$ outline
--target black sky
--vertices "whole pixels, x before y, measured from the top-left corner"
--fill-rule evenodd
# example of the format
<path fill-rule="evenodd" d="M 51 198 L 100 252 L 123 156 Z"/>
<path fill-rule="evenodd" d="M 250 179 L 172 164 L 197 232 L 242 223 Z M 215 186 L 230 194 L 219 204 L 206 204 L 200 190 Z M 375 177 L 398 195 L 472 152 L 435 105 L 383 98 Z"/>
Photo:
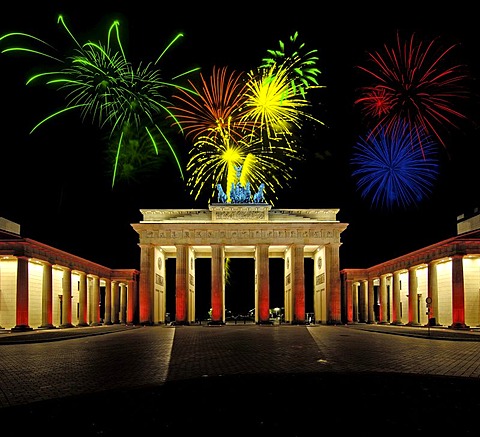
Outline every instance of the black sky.
<path fill-rule="evenodd" d="M 296 31 L 309 48 L 318 50 L 321 83 L 327 88 L 316 92 L 312 110 L 327 125 L 305 134 L 307 160 L 299 166 L 294 184 L 280 193 L 274 208 L 339 208 L 338 220 L 350 224 L 343 234 L 340 252 L 341 268 L 367 267 L 455 235 L 457 215 L 478 206 L 478 162 L 480 107 L 476 89 L 480 71 L 480 28 L 476 23 L 478 14 L 468 2 L 456 2 L 443 11 L 425 5 L 420 8 L 404 2 L 382 9 L 364 3 L 351 9 L 345 4 L 330 6 L 274 5 L 262 6 L 258 3 L 178 3 L 165 5 L 148 2 L 99 2 L 93 8 L 84 2 L 39 2 L 30 10 L 22 4 L 4 7 L 0 19 L 0 34 L 15 31 L 31 33 L 58 47 L 70 46 L 69 38 L 56 22 L 60 12 L 79 41 L 104 39 L 112 19 L 119 19 L 121 35 L 128 57 L 133 60 L 155 60 L 176 32 L 184 32 L 182 40 L 164 59 L 161 67 L 172 74 L 199 65 L 207 75 L 213 65 L 246 71 L 258 66 L 267 49 L 277 48 L 278 40 L 285 40 Z M 171 164 L 140 184 L 118 185 L 112 190 L 110 177 L 106 173 L 104 158 L 104 132 L 73 114 L 57 118 L 30 135 L 29 131 L 41 119 L 63 105 L 63 95 L 45 87 L 27 87 L 24 82 L 31 72 L 43 67 L 39 57 L 0 54 L 0 71 L 2 79 L 1 193 L 0 216 L 20 224 L 22 235 L 113 268 L 139 268 L 138 236 L 130 225 L 142 219 L 140 208 L 208 208 L 205 201 L 194 202 Z M 356 191 L 349 162 L 354 144 L 366 132 L 354 104 L 355 89 L 365 83 L 356 66 L 366 63 L 367 53 L 395 40 L 397 30 L 428 39 L 439 37 L 444 45 L 459 44 L 454 61 L 468 65 L 472 79 L 472 102 L 468 108 L 470 122 L 446 136 L 449 157 L 442 159 L 438 182 L 429 199 L 411 209 L 390 211 L 374 207 Z"/>

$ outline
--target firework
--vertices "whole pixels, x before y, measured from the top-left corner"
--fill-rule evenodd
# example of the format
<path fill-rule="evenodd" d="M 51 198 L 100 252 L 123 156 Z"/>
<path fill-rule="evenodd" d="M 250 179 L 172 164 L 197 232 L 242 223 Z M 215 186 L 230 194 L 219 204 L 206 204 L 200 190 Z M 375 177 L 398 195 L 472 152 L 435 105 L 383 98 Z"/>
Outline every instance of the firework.
<path fill-rule="evenodd" d="M 298 31 L 289 38 L 290 43 L 288 47 L 280 40 L 278 50 L 267 50 L 270 57 L 264 58 L 261 66 L 257 69 L 249 72 L 244 106 L 241 121 L 253 124 L 255 129 L 259 129 L 266 142 L 270 143 L 281 140 L 291 147 L 295 147 L 295 133 L 301 130 L 306 120 L 323 125 L 325 124 L 310 114 L 311 103 L 306 96 L 308 90 L 315 88 L 325 88 L 316 81 L 320 71 L 316 66 L 317 61 L 316 50 L 305 51 L 305 44 L 298 41 Z"/>
<path fill-rule="evenodd" d="M 298 151 L 279 145 L 272 148 L 265 148 L 262 139 L 250 133 L 239 140 L 233 140 L 228 128 L 221 130 L 215 138 L 207 136 L 199 137 L 190 152 L 191 156 L 186 170 L 192 172 L 187 184 L 191 187 L 191 194 L 197 199 L 201 191 L 209 191 L 212 198 L 218 184 L 226 183 L 226 190 L 228 197 L 231 185 L 240 182 L 244 187 L 247 181 L 251 183 L 251 190 L 256 192 L 262 182 L 266 184 L 265 189 L 265 198 L 276 199 L 276 190 L 292 179 L 293 170 L 290 162 L 302 159 L 301 155 Z M 237 170 L 240 166 L 242 170 L 239 178 L 237 175 Z"/>
<path fill-rule="evenodd" d="M 292 162 L 303 158 L 296 136 L 307 119 L 323 124 L 309 113 L 312 104 L 305 98 L 309 88 L 319 87 L 316 78 L 320 71 L 314 65 L 317 59 L 312 51 L 305 53 L 303 44 L 290 55 L 281 42 L 281 50 L 268 52 L 274 57 L 263 59 L 262 66 L 247 73 L 214 67 L 211 76 L 207 78 L 200 74 L 200 86 L 195 86 L 193 80 L 188 81 L 194 93 L 182 90 L 174 95 L 179 105 L 170 108 L 184 128 L 185 137 L 193 141 L 187 169 L 190 173 L 188 183 L 196 199 L 202 191 L 209 191 L 212 198 L 219 184 L 226 183 L 226 192 L 229 197 L 231 184 L 239 183 L 245 187 L 247 182 L 252 184 L 252 189 L 258 189 L 261 183 L 265 183 L 266 196 L 276 199 L 276 190 L 282 187 L 292 179 Z M 235 169 L 242 167 L 241 177 L 237 178 Z M 291 42 L 296 44 L 298 33 L 291 37 Z"/>
<path fill-rule="evenodd" d="M 317 50 L 311 50 L 304 52 L 306 48 L 305 43 L 299 43 L 298 39 L 299 33 L 295 32 L 289 39 L 290 45 L 286 46 L 284 42 L 280 40 L 278 49 L 274 50 L 268 50 L 269 57 L 262 59 L 263 63 L 259 68 L 267 70 L 281 66 L 281 69 L 287 71 L 290 81 L 290 86 L 295 94 L 299 93 L 306 100 L 306 92 L 311 88 L 325 88 L 317 82 L 317 77 L 321 72 L 316 65 L 319 59 L 316 55 Z"/>
<path fill-rule="evenodd" d="M 247 125 L 239 121 L 245 98 L 245 86 L 244 73 L 235 71 L 228 72 L 228 67 L 219 68 L 214 66 L 211 75 L 208 80 L 200 73 L 201 88 L 197 87 L 192 80 L 188 80 L 193 93 L 179 88 L 180 93 L 172 95 L 179 103 L 171 109 L 182 126 L 186 137 L 194 142 L 199 136 L 210 137 L 219 135 L 229 125 L 230 134 L 240 139 L 244 136 L 241 132 Z"/>
<path fill-rule="evenodd" d="M 153 148 L 158 155 L 158 144 L 155 140 L 159 135 L 174 155 L 174 150 L 161 127 L 160 119 L 171 118 L 182 128 L 169 109 L 170 103 L 164 94 L 167 89 L 177 89 L 182 87 L 173 82 L 164 81 L 156 65 L 166 52 L 183 34 L 177 35 L 155 61 L 134 68 L 127 59 L 121 42 L 118 21 L 114 21 L 108 30 L 106 43 L 89 41 L 83 44 L 78 42 L 60 14 L 58 21 L 71 38 L 75 45 L 72 55 L 61 57 L 47 53 L 54 48 L 42 40 L 31 35 L 17 32 L 4 35 L 0 38 L 0 42 L 16 38 L 20 38 L 27 43 L 40 44 L 38 49 L 30 48 L 28 44 L 5 48 L 1 53 L 16 52 L 27 52 L 53 60 L 60 64 L 60 68 L 37 74 L 28 79 L 27 84 L 41 82 L 64 93 L 66 98 L 65 108 L 54 112 L 40 121 L 31 131 L 33 132 L 46 122 L 70 110 L 80 110 L 82 120 L 90 118 L 92 122 L 97 122 L 100 128 L 108 128 L 112 138 L 118 132 L 122 133 L 125 127 L 141 130 L 149 137 Z M 114 185 L 119 156 L 122 152 L 122 143 L 123 135 L 120 135 L 114 168 L 112 185 Z M 175 154 L 175 159 L 183 179 L 183 174 L 179 160 Z M 132 149 L 128 146 L 125 151 Z"/>
<path fill-rule="evenodd" d="M 261 133 L 265 132 L 268 139 L 276 139 L 280 136 L 291 145 L 293 141 L 289 140 L 295 132 L 301 129 L 305 118 L 315 119 L 304 109 L 310 106 L 310 102 L 294 92 L 289 79 L 288 70 L 276 67 L 269 70 L 262 70 L 260 74 L 250 71 L 247 86 L 246 97 L 242 119 L 243 123 L 250 122 L 256 129 L 260 129 Z"/>
<path fill-rule="evenodd" d="M 357 187 L 363 198 L 370 198 L 374 206 L 384 205 L 390 208 L 397 206 L 405 208 L 421 202 L 431 191 L 438 174 L 438 163 L 435 156 L 436 144 L 430 137 L 420 130 L 412 137 L 410 128 L 400 121 L 388 129 L 377 129 L 376 134 L 371 134 L 366 138 L 361 138 L 354 149 L 355 151 L 351 163 L 355 168 L 352 174 L 357 180 Z"/>
<path fill-rule="evenodd" d="M 409 40 L 402 41 L 398 32 L 395 47 L 384 46 L 384 54 L 377 51 L 368 53 L 372 66 L 367 68 L 362 66 L 358 68 L 369 75 L 373 83 L 360 89 L 360 97 L 355 100 L 355 104 L 360 106 L 365 117 L 373 121 L 372 135 L 382 128 L 387 132 L 394 130 L 398 121 L 408 126 L 418 138 L 420 129 L 426 134 L 433 135 L 442 146 L 447 147 L 440 128 L 452 127 L 457 128 L 459 120 L 466 118 L 457 105 L 468 97 L 466 83 L 467 75 L 463 65 L 450 65 L 449 57 L 457 45 L 452 45 L 444 49 L 438 44 L 438 38 L 426 43 L 416 41 L 414 33 Z"/>
<path fill-rule="evenodd" d="M 293 139 L 289 138 L 288 145 L 281 136 L 292 135 L 293 127 L 289 126 L 293 121 L 298 128 L 301 124 L 299 110 L 285 92 L 290 89 L 288 80 L 279 92 L 283 92 L 283 102 L 277 102 L 279 107 L 273 116 L 270 111 L 264 116 L 254 114 L 254 109 L 249 109 L 248 102 L 253 100 L 248 90 L 256 86 L 251 81 L 253 76 L 233 71 L 229 73 L 227 68 L 214 68 L 208 81 L 200 74 L 202 88 L 197 87 L 190 81 L 194 94 L 182 90 L 173 96 L 179 101 L 179 105 L 171 108 L 183 127 L 186 137 L 193 141 L 187 169 L 190 173 L 188 183 L 196 199 L 202 191 L 209 190 L 212 196 L 216 193 L 216 185 L 226 183 L 228 194 L 230 185 L 235 182 L 235 166 L 242 166 L 242 184 L 246 184 L 246 178 L 256 188 L 268 176 L 267 196 L 275 197 L 275 191 L 291 178 L 291 161 L 302 159 L 299 147 L 293 147 Z M 274 81 L 278 78 L 282 79 L 287 77 L 278 75 L 267 80 Z M 305 107 L 308 102 L 301 100 Z M 265 130 L 269 135 L 262 135 Z"/>

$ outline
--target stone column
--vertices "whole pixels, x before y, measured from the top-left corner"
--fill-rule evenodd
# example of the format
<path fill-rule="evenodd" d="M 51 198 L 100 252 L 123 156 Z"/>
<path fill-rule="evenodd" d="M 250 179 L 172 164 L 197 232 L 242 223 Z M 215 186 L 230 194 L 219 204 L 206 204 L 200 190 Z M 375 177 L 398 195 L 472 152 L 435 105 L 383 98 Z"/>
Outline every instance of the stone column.
<path fill-rule="evenodd" d="M 127 306 L 126 323 L 129 325 L 133 325 L 135 320 L 134 321 L 135 315 L 135 283 L 132 279 L 127 282 Z"/>
<path fill-rule="evenodd" d="M 451 328 L 460 329 L 466 329 L 470 327 L 465 324 L 465 303 L 464 301 L 465 289 L 463 267 L 463 255 L 457 254 L 452 256 L 452 321 Z"/>
<path fill-rule="evenodd" d="M 367 291 L 368 295 L 367 314 L 367 323 L 372 324 L 376 323 L 375 319 L 374 310 L 375 301 L 374 290 L 374 282 L 373 278 L 369 278 L 367 284 L 368 289 Z"/>
<path fill-rule="evenodd" d="M 400 272 L 396 270 L 393 274 L 392 289 L 392 310 L 393 316 L 392 325 L 402 325 L 401 311 L 400 298 Z"/>
<path fill-rule="evenodd" d="M 88 309 L 87 286 L 87 276 L 85 272 L 79 272 L 79 319 L 78 326 L 88 326 L 87 319 Z"/>
<path fill-rule="evenodd" d="M 258 324 L 271 324 L 269 316 L 269 296 L 270 292 L 269 285 L 269 246 L 265 244 L 255 246 L 255 259 L 256 267 L 258 300 L 257 307 L 255 310 L 258 315 Z"/>
<path fill-rule="evenodd" d="M 288 323 L 292 323 L 293 319 L 293 304 L 292 281 L 291 265 L 292 252 L 292 248 L 290 247 L 286 249 L 284 256 L 284 304 L 285 308 L 284 321 Z"/>
<path fill-rule="evenodd" d="M 91 292 L 92 300 L 91 310 L 92 312 L 91 317 L 92 321 L 91 325 L 96 326 L 101 325 L 100 316 L 100 280 L 98 276 L 93 276 L 92 279 L 92 294 Z"/>
<path fill-rule="evenodd" d="M 327 244 L 325 247 L 326 267 L 327 306 L 328 310 L 327 319 L 327 324 L 341 324 L 341 287 L 339 263 L 339 244 Z"/>
<path fill-rule="evenodd" d="M 52 264 L 45 262 L 43 264 L 42 295 L 42 324 L 39 328 L 51 329 L 49 328 L 54 328 L 53 321 L 53 290 L 52 281 L 53 275 Z"/>
<path fill-rule="evenodd" d="M 120 321 L 121 325 L 126 323 L 126 315 L 127 297 L 127 293 L 126 284 L 121 282 L 120 287 Z"/>
<path fill-rule="evenodd" d="M 367 321 L 367 294 L 368 290 L 367 289 L 368 281 L 364 280 L 360 280 L 359 295 L 359 322 L 362 323 L 366 323 Z"/>
<path fill-rule="evenodd" d="M 347 324 L 352 324 L 353 322 L 353 281 L 350 279 L 345 279 L 345 283 L 344 287 L 346 295 L 345 297 L 346 305 L 346 320 L 345 320 Z"/>
<path fill-rule="evenodd" d="M 212 252 L 211 269 L 211 296 L 212 314 L 210 324 L 225 324 L 224 318 L 225 294 L 224 286 L 225 288 L 225 258 L 224 245 L 211 245 Z"/>
<path fill-rule="evenodd" d="M 429 315 L 429 324 L 435 326 L 441 325 L 440 324 L 438 308 L 438 289 L 437 266 L 437 261 L 431 261 L 428 265 L 428 276 L 427 293 L 429 298 L 431 299 Z"/>
<path fill-rule="evenodd" d="M 387 280 L 388 276 L 383 274 L 380 278 L 380 303 L 379 320 L 379 324 L 387 324 L 388 322 L 387 317 L 388 319 L 388 299 L 387 284 Z"/>
<path fill-rule="evenodd" d="M 188 269 L 187 273 L 188 303 L 188 310 L 187 319 L 189 323 L 196 323 L 196 281 L 195 260 L 196 256 L 193 248 L 189 246 L 188 251 Z M 162 322 L 166 321 L 165 320 L 165 309 L 163 312 Z"/>
<path fill-rule="evenodd" d="M 151 325 L 153 322 L 152 312 L 153 304 L 153 273 L 154 271 L 152 262 L 154 258 L 153 253 L 154 248 L 150 245 L 140 244 L 141 253 L 140 268 L 139 295 L 139 323 L 145 325 Z"/>
<path fill-rule="evenodd" d="M 416 326 L 420 325 L 418 318 L 418 296 L 417 292 L 418 284 L 416 273 L 417 267 L 413 266 L 408 269 L 408 281 L 409 287 L 408 294 L 408 321 L 407 325 L 412 326 Z"/>
<path fill-rule="evenodd" d="M 72 323 L 72 290 L 71 288 L 72 284 L 71 273 L 71 269 L 65 266 L 62 270 L 63 274 L 62 283 L 62 323 L 61 328 L 69 328 L 74 326 Z"/>
<path fill-rule="evenodd" d="M 294 245 L 292 249 L 292 284 L 293 302 L 294 318 L 292 322 L 294 324 L 305 324 L 305 292 L 304 269 L 304 245 Z"/>
<path fill-rule="evenodd" d="M 120 300 L 119 283 L 118 281 L 112 281 L 112 288 L 111 307 L 112 323 L 114 324 L 118 324 L 119 322 Z"/>
<path fill-rule="evenodd" d="M 29 326 L 29 261 L 27 257 L 19 256 L 17 259 L 17 268 L 16 311 L 16 326 L 10 330 L 14 331 L 28 331 L 34 329 Z"/>
<path fill-rule="evenodd" d="M 354 284 L 353 282 L 352 297 L 352 301 L 353 319 L 353 323 L 359 322 L 359 296 L 360 284 L 359 282 L 355 282 Z"/>
<path fill-rule="evenodd" d="M 112 281 L 109 279 L 105 279 L 105 293 L 104 312 L 105 310 L 104 317 L 104 324 L 107 325 L 111 325 L 113 324 L 112 319 Z"/>
<path fill-rule="evenodd" d="M 176 305 L 175 312 L 175 324 L 182 325 L 189 325 L 188 314 L 188 299 L 189 295 L 188 274 L 188 245 L 176 245 L 176 283 L 175 290 L 176 288 L 175 301 Z"/>

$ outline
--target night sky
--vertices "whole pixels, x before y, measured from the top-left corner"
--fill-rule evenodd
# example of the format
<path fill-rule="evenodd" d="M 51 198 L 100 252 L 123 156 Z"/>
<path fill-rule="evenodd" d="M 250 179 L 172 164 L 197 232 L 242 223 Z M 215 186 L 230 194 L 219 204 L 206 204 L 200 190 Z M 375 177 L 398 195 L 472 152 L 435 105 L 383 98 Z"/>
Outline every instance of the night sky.
<path fill-rule="evenodd" d="M 151 6 L 151 2 L 119 2 L 106 3 L 97 1 L 94 8 L 85 3 L 49 2 L 43 8 L 40 1 L 32 10 L 23 5 L 3 7 L 0 19 L 0 34 L 14 31 L 30 33 L 61 49 L 71 46 L 71 40 L 57 23 L 57 17 L 61 12 L 78 41 L 104 40 L 109 26 L 115 18 L 120 20 L 121 37 L 128 59 L 154 61 L 171 38 L 180 30 L 185 35 L 161 62 L 161 69 L 169 76 L 198 65 L 206 75 L 215 66 L 247 71 L 258 66 L 267 49 L 276 48 L 279 40 L 285 40 L 296 31 L 309 48 L 318 50 L 321 83 L 326 88 L 313 92 L 312 113 L 327 125 L 306 128 L 302 135 L 307 160 L 298 164 L 295 181 L 278 195 L 274 208 L 339 208 L 339 221 L 349 224 L 341 239 L 340 268 L 368 267 L 455 235 L 457 216 L 480 205 L 478 193 L 478 163 L 480 107 L 477 82 L 480 77 L 480 29 L 476 22 L 478 15 L 469 2 L 456 2 L 443 11 L 426 7 L 422 10 L 404 3 L 388 6 L 388 12 L 363 4 L 350 9 L 344 4 L 326 7 L 289 6 L 284 9 L 251 6 L 244 2 L 218 6 L 210 2 L 190 6 L 185 3 Z M 1 191 L 0 216 L 20 224 L 22 235 L 112 268 L 139 268 L 138 236 L 130 225 L 142 219 L 140 208 L 208 208 L 207 199 L 193 200 L 173 164 L 168 162 L 139 182 L 119 183 L 112 189 L 105 158 L 105 131 L 73 112 L 54 119 L 31 134 L 30 130 L 43 118 L 64 105 L 64 95 L 45 86 L 26 86 L 25 81 L 30 74 L 52 64 L 32 55 L 0 54 L 0 72 L 2 79 Z M 428 40 L 438 37 L 445 46 L 458 44 L 451 62 L 467 65 L 471 79 L 471 97 L 462 109 L 470 119 L 444 135 L 448 148 L 440 154 L 439 176 L 432 192 L 422 203 L 406 209 L 376 207 L 368 200 L 362 198 L 354 183 L 350 161 L 353 146 L 366 131 L 362 118 L 354 104 L 355 90 L 365 84 L 365 78 L 356 67 L 366 63 L 368 52 L 395 42 L 397 30 Z M 177 145 L 187 155 L 188 143 Z"/>

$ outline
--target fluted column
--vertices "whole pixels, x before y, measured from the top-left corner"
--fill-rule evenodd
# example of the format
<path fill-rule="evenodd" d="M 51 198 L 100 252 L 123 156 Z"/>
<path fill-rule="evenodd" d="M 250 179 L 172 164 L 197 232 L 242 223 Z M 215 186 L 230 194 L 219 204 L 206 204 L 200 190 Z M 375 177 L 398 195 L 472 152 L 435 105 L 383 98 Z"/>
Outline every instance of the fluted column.
<path fill-rule="evenodd" d="M 367 297 L 368 287 L 367 288 L 368 282 L 369 281 L 363 280 L 360 281 L 359 294 L 359 322 L 364 323 L 368 322 L 367 321 L 367 305 L 368 305 L 367 301 L 368 301 Z"/>
<path fill-rule="evenodd" d="M 255 257 L 257 281 L 256 285 L 257 289 L 257 305 L 256 312 L 258 311 L 258 324 L 266 324 L 270 323 L 269 312 L 269 297 L 270 293 L 269 284 L 269 246 L 264 244 L 256 246 L 255 252 Z"/>
<path fill-rule="evenodd" d="M 393 316 L 392 325 L 402 325 L 401 311 L 400 298 L 400 272 L 396 270 L 393 274 L 392 289 L 392 310 Z"/>
<path fill-rule="evenodd" d="M 175 287 L 176 291 L 175 298 L 176 305 L 175 312 L 175 324 L 185 325 L 189 324 L 188 315 L 188 295 L 189 291 L 188 278 L 188 245 L 176 245 L 176 283 Z"/>
<path fill-rule="evenodd" d="M 78 326 L 88 326 L 87 318 L 88 310 L 87 286 L 87 276 L 85 272 L 79 272 L 79 317 Z"/>
<path fill-rule="evenodd" d="M 464 299 L 465 293 L 465 289 L 463 267 L 463 255 L 455 254 L 457 255 L 452 256 L 452 321 L 451 328 L 460 329 L 470 328 L 465 323 L 465 303 Z"/>
<path fill-rule="evenodd" d="M 32 329 L 29 325 L 29 273 L 28 269 L 29 261 L 27 257 L 21 256 L 17 258 L 17 278 L 16 301 L 16 326 L 11 331 L 27 331 Z"/>
<path fill-rule="evenodd" d="M 352 293 L 352 297 L 353 321 L 354 323 L 359 322 L 359 297 L 360 283 L 356 281 L 353 285 Z"/>
<path fill-rule="evenodd" d="M 101 325 L 100 316 L 100 280 L 98 276 L 93 276 L 92 279 L 92 294 L 91 292 L 92 300 L 91 310 L 92 312 L 91 317 L 92 321 L 91 325 L 96 326 Z"/>
<path fill-rule="evenodd" d="M 225 280 L 225 260 L 224 245 L 211 245 L 212 252 L 211 269 L 211 303 L 212 309 L 211 324 L 224 324 L 224 312 L 225 298 L 224 294 Z"/>
<path fill-rule="evenodd" d="M 120 287 L 120 323 L 125 325 L 126 321 L 126 317 L 127 297 L 127 291 L 126 284 L 121 282 Z"/>
<path fill-rule="evenodd" d="M 346 323 L 348 324 L 352 324 L 353 322 L 353 281 L 350 279 L 345 279 L 345 283 L 344 287 L 346 296 L 345 295 L 346 307 L 346 312 L 345 310 L 346 318 Z"/>
<path fill-rule="evenodd" d="M 431 261 L 428 265 L 428 277 L 427 292 L 428 296 L 431 300 L 429 311 L 429 325 L 440 325 L 439 315 L 438 308 L 438 289 L 437 266 L 437 261 Z"/>
<path fill-rule="evenodd" d="M 140 324 L 147 325 L 151 325 L 153 322 L 152 310 L 153 306 L 153 271 L 153 258 L 154 260 L 153 252 L 154 248 L 150 245 L 140 244 L 141 253 L 140 268 L 139 308 L 139 318 Z"/>
<path fill-rule="evenodd" d="M 371 324 L 375 324 L 374 306 L 376 303 L 374 297 L 374 282 L 372 278 L 369 278 L 367 284 L 368 289 L 367 290 L 368 295 L 367 314 L 367 323 Z"/>
<path fill-rule="evenodd" d="M 135 283 L 132 279 L 127 282 L 127 304 L 126 323 L 129 325 L 133 325 L 135 320 L 134 321 L 135 315 Z"/>
<path fill-rule="evenodd" d="M 39 328 L 46 328 L 44 329 L 54 328 L 53 321 L 53 290 L 52 283 L 53 273 L 52 264 L 45 262 L 43 264 L 42 295 L 42 324 Z"/>
<path fill-rule="evenodd" d="M 112 319 L 112 281 L 109 279 L 104 279 L 105 283 L 105 288 L 104 317 L 104 324 L 107 325 L 111 325 L 113 324 Z"/>
<path fill-rule="evenodd" d="M 412 326 L 416 326 L 420 325 L 418 318 L 418 294 L 417 290 L 418 286 L 418 282 L 416 272 L 417 268 L 418 267 L 414 266 L 409 268 L 408 273 L 408 282 L 409 286 L 408 293 L 408 321 L 407 325 Z"/>
<path fill-rule="evenodd" d="M 380 278 L 380 301 L 379 320 L 379 324 L 387 324 L 388 322 L 387 317 L 388 319 L 388 301 L 387 280 L 388 276 L 383 274 Z"/>
<path fill-rule="evenodd" d="M 72 284 L 71 273 L 71 269 L 65 266 L 62 270 L 63 275 L 62 280 L 62 328 L 69 328 L 74 326 L 72 323 L 72 290 L 71 288 Z"/>
<path fill-rule="evenodd" d="M 339 257 L 339 244 L 327 244 L 325 247 L 326 267 L 327 303 L 328 312 L 327 317 L 327 324 L 341 324 L 341 285 L 339 264 L 340 266 Z"/>
<path fill-rule="evenodd" d="M 112 323 L 115 324 L 119 324 L 120 299 L 119 282 L 117 281 L 112 281 L 112 286 L 111 307 L 111 311 Z"/>
<path fill-rule="evenodd" d="M 294 317 L 293 324 L 305 324 L 305 292 L 304 269 L 304 245 L 294 245 L 292 249 L 292 275 L 293 279 L 292 284 L 293 301 Z"/>

